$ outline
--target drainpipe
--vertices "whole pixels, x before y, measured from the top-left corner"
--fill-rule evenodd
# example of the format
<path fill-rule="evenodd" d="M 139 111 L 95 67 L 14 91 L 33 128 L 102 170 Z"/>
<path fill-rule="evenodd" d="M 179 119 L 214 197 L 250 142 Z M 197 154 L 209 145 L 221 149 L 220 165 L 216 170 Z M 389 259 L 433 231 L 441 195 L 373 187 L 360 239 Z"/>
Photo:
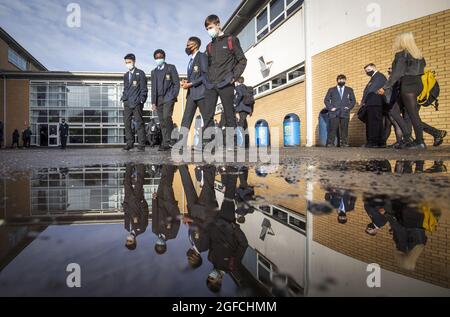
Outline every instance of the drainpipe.
<path fill-rule="evenodd" d="M 6 82 L 6 75 L 3 75 L 3 99 L 4 97 L 3 104 L 3 108 L 4 106 L 3 113 L 4 111 L 3 120 L 3 146 L 7 147 L 6 146 L 6 129 L 7 125 L 6 120 L 6 103 L 7 97 L 6 99 L 7 90 L 6 92 L 7 87 Z"/>
<path fill-rule="evenodd" d="M 304 32 L 305 54 L 305 70 L 306 102 L 306 131 L 307 147 L 311 147 L 315 144 L 314 138 L 313 115 L 313 94 L 312 67 L 311 42 L 310 8 L 312 0 L 305 0 L 303 5 L 304 23 Z"/>

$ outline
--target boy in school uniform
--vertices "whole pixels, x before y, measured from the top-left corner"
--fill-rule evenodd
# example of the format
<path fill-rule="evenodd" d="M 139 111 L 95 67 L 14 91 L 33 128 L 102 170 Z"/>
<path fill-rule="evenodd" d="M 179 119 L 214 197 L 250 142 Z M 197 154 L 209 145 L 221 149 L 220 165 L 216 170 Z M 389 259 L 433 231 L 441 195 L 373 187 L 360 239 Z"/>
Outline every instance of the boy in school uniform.
<path fill-rule="evenodd" d="M 205 27 L 212 40 L 208 45 L 206 52 L 208 56 L 208 69 L 206 83 L 205 100 L 207 107 L 216 108 L 218 97 L 220 97 L 224 112 L 225 127 L 236 129 L 236 118 L 234 106 L 234 83 L 243 73 L 247 64 L 247 60 L 241 46 L 238 38 L 232 35 L 225 34 L 222 30 L 220 20 L 217 15 L 209 15 L 205 21 Z M 234 150 L 234 144 L 226 144 L 227 150 Z"/>

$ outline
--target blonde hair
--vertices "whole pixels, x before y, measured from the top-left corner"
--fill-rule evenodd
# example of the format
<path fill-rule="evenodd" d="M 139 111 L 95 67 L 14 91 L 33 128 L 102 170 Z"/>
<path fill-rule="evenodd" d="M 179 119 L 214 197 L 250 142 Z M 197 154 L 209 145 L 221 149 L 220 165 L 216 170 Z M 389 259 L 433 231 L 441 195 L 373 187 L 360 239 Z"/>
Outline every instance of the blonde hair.
<path fill-rule="evenodd" d="M 413 58 L 418 59 L 422 59 L 423 55 L 421 51 L 418 47 L 416 43 L 412 32 L 404 32 L 406 33 L 399 34 L 396 38 L 393 45 L 393 49 L 395 53 L 397 53 L 403 51 L 407 51 Z"/>

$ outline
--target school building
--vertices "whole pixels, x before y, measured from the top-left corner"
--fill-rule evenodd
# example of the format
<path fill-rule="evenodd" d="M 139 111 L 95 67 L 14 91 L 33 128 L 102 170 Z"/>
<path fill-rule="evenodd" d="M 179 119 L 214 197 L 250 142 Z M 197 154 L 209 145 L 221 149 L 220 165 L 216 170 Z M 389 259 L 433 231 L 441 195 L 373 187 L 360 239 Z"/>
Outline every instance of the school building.
<path fill-rule="evenodd" d="M 448 38 L 450 30 L 450 0 L 433 0 L 425 2 L 418 0 L 400 0 L 396 1 L 382 0 L 375 2 L 368 0 L 275 0 L 267 1 L 250 0 L 242 2 L 225 25 L 225 31 L 238 36 L 248 59 L 248 65 L 244 75 L 246 84 L 254 87 L 256 101 L 254 114 L 249 121 L 249 126 L 254 126 L 257 121 L 263 119 L 267 121 L 270 127 L 277 127 L 280 132 L 279 141 L 282 146 L 284 117 L 288 114 L 293 113 L 299 116 L 301 121 L 301 144 L 311 146 L 319 144 L 319 113 L 324 107 L 324 98 L 328 88 L 336 85 L 336 76 L 342 73 L 347 76 L 348 85 L 354 88 L 358 103 L 353 110 L 349 132 L 351 145 L 360 145 L 365 143 L 365 127 L 356 117 L 363 91 L 369 80 L 363 69 L 366 64 L 375 63 L 381 72 L 386 73 L 393 60 L 392 44 L 396 35 L 406 31 L 413 32 L 419 46 L 423 51 L 429 68 L 435 71 L 441 87 L 440 102 L 441 106 L 439 112 L 435 112 L 433 107 L 422 109 L 421 114 L 423 120 L 439 129 L 449 130 L 450 109 L 446 108 L 449 101 L 450 85 L 447 59 L 450 53 Z M 427 136 L 426 142 L 432 141 L 431 137 Z M 255 139 L 252 134 L 251 141 Z"/>

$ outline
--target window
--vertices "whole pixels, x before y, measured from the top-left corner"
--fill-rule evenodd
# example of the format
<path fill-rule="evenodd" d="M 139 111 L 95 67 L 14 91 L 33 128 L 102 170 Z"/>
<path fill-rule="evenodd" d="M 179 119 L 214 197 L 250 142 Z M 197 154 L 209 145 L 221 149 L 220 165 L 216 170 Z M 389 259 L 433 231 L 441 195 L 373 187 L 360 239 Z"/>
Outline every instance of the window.
<path fill-rule="evenodd" d="M 286 0 L 286 9 L 287 16 L 289 16 L 295 11 L 303 4 L 304 0 Z"/>
<path fill-rule="evenodd" d="M 288 74 L 288 81 L 291 81 L 304 75 L 305 75 L 305 67 L 303 66 L 289 73 Z"/>
<path fill-rule="evenodd" d="M 272 89 L 278 88 L 279 87 L 287 83 L 286 74 L 283 73 L 282 75 L 277 77 L 272 80 Z"/>
<path fill-rule="evenodd" d="M 238 37 L 242 48 L 244 52 L 245 52 L 252 47 L 255 43 L 255 19 L 252 19 L 246 26 L 239 34 Z"/>
<path fill-rule="evenodd" d="M 268 90 L 270 90 L 270 83 L 265 83 L 267 84 L 264 84 L 258 87 L 258 93 L 260 94 Z"/>
<path fill-rule="evenodd" d="M 284 0 L 272 0 L 270 4 L 270 19 L 271 23 L 270 25 L 271 29 L 273 29 L 285 19 L 284 6 Z"/>
<path fill-rule="evenodd" d="M 16 66 L 18 68 L 23 71 L 25 71 L 28 69 L 28 65 L 27 61 L 16 52 L 13 49 L 9 48 L 8 51 L 8 61 L 12 64 Z"/>
<path fill-rule="evenodd" d="M 256 18 L 257 24 L 257 40 L 259 40 L 265 36 L 269 32 L 268 19 L 268 12 L 266 7 Z"/>
<path fill-rule="evenodd" d="M 263 38 L 289 17 L 301 7 L 304 1 L 302 0 L 273 0 L 255 17 L 256 23 L 256 41 L 259 41 Z M 253 24 L 255 22 L 251 21 L 246 27 Z M 250 45 L 248 48 L 252 46 Z"/>
<path fill-rule="evenodd" d="M 301 65 L 294 68 L 288 71 L 279 74 L 274 77 L 269 81 L 261 84 L 255 87 L 254 92 L 255 95 L 261 94 L 284 86 L 288 84 L 295 83 L 296 81 L 300 81 L 303 79 L 301 78 L 305 73 L 305 69 L 303 65 Z"/>

